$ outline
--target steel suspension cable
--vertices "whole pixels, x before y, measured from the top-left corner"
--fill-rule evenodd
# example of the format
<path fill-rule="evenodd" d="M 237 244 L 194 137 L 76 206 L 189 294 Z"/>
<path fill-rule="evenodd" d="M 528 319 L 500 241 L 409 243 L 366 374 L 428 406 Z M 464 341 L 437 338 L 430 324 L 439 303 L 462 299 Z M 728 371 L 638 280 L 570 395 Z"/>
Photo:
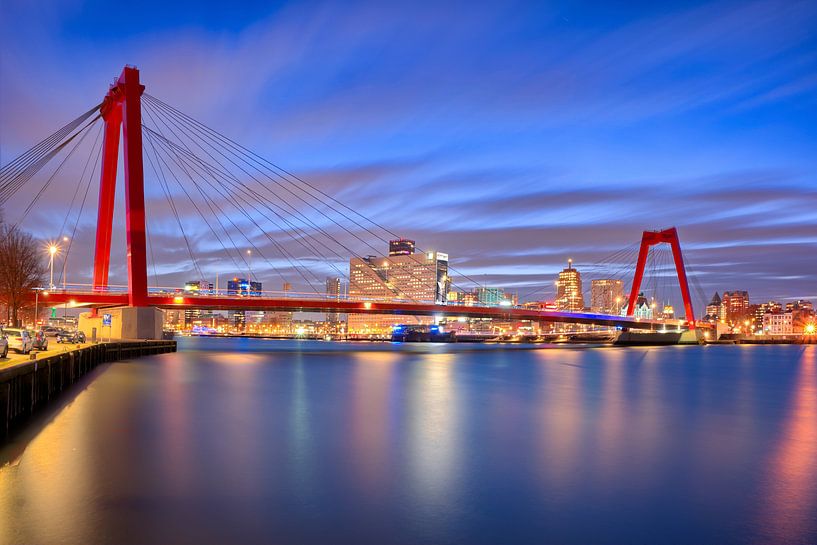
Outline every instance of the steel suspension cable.
<path fill-rule="evenodd" d="M 199 127 L 214 138 L 218 139 L 247 156 L 254 159 L 256 163 L 266 165 L 267 170 L 275 176 L 285 180 L 304 193 L 312 196 L 356 225 L 382 241 L 387 242 L 387 238 L 378 235 L 355 220 L 347 214 L 343 213 L 317 197 L 314 193 L 310 193 L 297 185 L 293 180 L 298 181 L 316 193 L 331 201 L 367 222 L 382 230 L 393 237 L 400 238 L 400 236 L 356 211 L 308 182 L 244 147 L 229 138 L 155 97 L 146 93 L 147 101 L 153 101 L 160 107 L 176 115 Z M 469 276 L 459 271 L 449 264 L 449 270 L 472 282 L 477 286 L 482 284 Z M 419 247 L 418 251 L 424 253 Z M 271 165 L 275 170 L 271 169 Z"/>

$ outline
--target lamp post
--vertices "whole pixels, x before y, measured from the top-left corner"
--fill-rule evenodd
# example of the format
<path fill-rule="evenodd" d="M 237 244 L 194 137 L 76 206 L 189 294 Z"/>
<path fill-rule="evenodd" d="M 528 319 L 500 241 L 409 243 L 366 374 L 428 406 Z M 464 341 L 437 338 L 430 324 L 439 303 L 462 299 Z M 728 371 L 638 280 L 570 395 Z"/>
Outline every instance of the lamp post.
<path fill-rule="evenodd" d="M 63 291 L 66 291 L 67 275 L 67 263 L 68 253 L 67 251 L 64 259 L 62 276 L 63 280 Z M 63 242 L 67 244 L 69 241 L 69 237 L 65 236 L 63 238 Z"/>
<path fill-rule="evenodd" d="M 55 244 L 51 244 L 48 249 L 50 256 L 49 260 L 50 278 L 50 282 L 49 286 L 52 290 L 54 289 L 53 268 L 54 258 L 58 250 L 58 246 Z"/>
<path fill-rule="evenodd" d="M 35 303 L 34 324 L 34 328 L 36 331 L 38 319 L 38 309 L 39 311 L 38 302 L 40 290 L 44 292 L 44 295 L 48 295 L 48 291 L 44 291 L 44 288 L 33 288 L 33 291 L 35 291 Z"/>
<path fill-rule="evenodd" d="M 251 261 L 252 251 L 248 249 L 246 252 L 248 257 L 248 267 L 247 290 L 247 295 L 250 296 L 251 294 L 251 280 L 252 276 Z"/>

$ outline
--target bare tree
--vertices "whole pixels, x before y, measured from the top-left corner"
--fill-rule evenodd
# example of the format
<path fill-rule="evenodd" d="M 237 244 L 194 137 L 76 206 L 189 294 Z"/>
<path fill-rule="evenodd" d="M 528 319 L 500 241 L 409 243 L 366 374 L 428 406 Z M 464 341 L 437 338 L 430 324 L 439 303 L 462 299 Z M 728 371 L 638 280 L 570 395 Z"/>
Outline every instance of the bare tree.
<path fill-rule="evenodd" d="M 20 311 L 26 307 L 31 305 L 33 288 L 42 285 L 45 276 L 46 268 L 36 242 L 31 235 L 22 231 L 16 226 L 4 224 L 0 216 L 0 302 L 6 306 L 7 322 L 16 327 L 20 327 Z"/>

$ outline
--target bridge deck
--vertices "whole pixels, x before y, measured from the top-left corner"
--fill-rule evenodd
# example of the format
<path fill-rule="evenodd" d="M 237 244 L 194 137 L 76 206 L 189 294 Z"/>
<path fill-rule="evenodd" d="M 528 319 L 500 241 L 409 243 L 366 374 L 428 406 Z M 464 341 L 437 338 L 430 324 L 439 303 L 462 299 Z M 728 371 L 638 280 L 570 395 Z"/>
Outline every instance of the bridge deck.
<path fill-rule="evenodd" d="M 150 295 L 148 299 L 150 306 L 166 309 L 241 310 L 307 312 L 328 312 L 358 314 L 392 314 L 396 315 L 483 318 L 507 320 L 530 320 L 540 322 L 553 322 L 625 327 L 635 329 L 656 329 L 684 327 L 687 322 L 680 320 L 658 320 L 600 314 L 529 309 L 521 307 L 487 306 L 476 306 L 390 301 L 360 301 L 356 300 L 297 297 L 260 297 L 210 296 L 179 294 Z M 40 300 L 42 305 L 59 305 L 68 303 L 73 307 L 105 308 L 128 305 L 128 295 L 122 293 L 65 292 L 50 292 L 47 296 L 43 295 Z"/>

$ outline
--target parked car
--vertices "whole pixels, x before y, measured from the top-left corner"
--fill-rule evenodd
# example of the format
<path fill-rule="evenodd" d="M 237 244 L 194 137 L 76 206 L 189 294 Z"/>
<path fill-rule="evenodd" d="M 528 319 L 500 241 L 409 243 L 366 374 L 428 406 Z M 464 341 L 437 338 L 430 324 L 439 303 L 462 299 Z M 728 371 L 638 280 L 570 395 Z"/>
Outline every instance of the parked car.
<path fill-rule="evenodd" d="M 73 344 L 78 343 L 86 343 L 86 337 L 82 331 L 70 331 L 62 330 L 56 334 L 56 341 L 59 343 L 69 343 Z"/>
<path fill-rule="evenodd" d="M 34 332 L 32 336 L 33 340 L 33 347 L 41 351 L 46 351 L 48 348 L 48 339 L 45 332 L 43 330 L 39 330 Z"/>
<path fill-rule="evenodd" d="M 28 354 L 34 346 L 33 345 L 33 339 L 28 330 L 17 328 L 7 328 L 2 331 L 6 337 L 8 344 L 8 348 L 22 354 Z"/>
<path fill-rule="evenodd" d="M 6 358 L 8 353 L 8 342 L 5 335 L 0 329 L 0 358 Z"/>
<path fill-rule="evenodd" d="M 59 328 L 52 326 L 46 326 L 42 328 L 42 330 L 46 336 L 51 337 L 56 337 L 56 336 L 60 330 Z"/>

